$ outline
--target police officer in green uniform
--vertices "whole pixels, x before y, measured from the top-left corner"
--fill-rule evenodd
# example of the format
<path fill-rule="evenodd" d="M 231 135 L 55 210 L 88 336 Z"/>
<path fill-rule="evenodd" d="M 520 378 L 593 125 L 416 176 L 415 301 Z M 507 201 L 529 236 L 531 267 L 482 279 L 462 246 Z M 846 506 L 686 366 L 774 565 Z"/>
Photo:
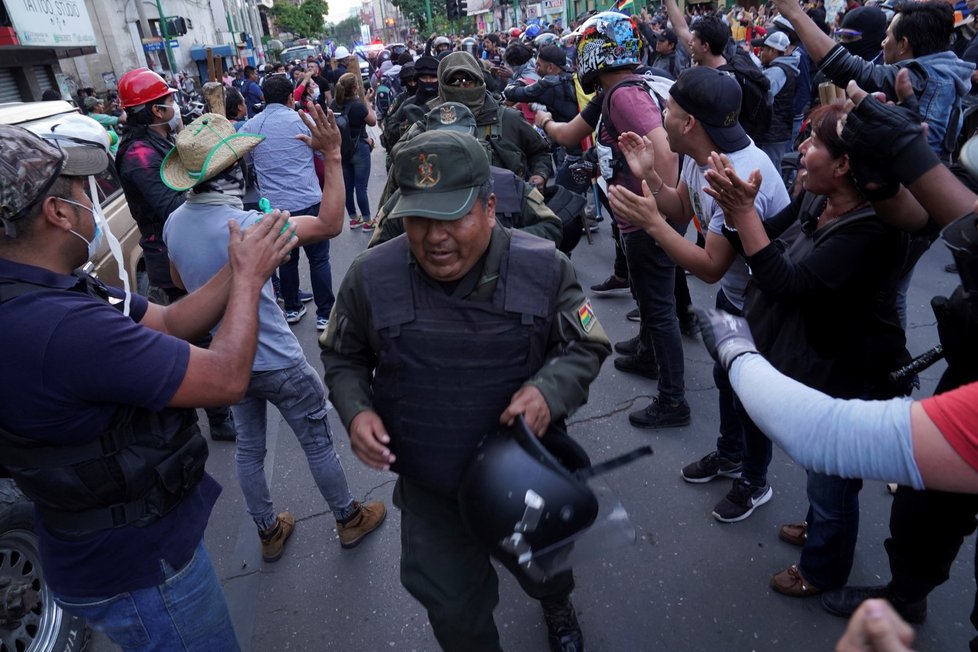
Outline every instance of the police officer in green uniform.
<path fill-rule="evenodd" d="M 497 225 L 488 160 L 476 138 L 456 132 L 439 130 L 421 134 L 397 151 L 393 172 L 402 194 L 389 216 L 403 219 L 406 233 L 359 255 L 340 286 L 329 327 L 320 340 L 331 399 L 351 437 L 351 449 L 366 465 L 399 474 L 393 498 L 402 513 L 401 580 L 406 589 L 426 607 L 435 636 L 445 650 L 500 650 L 499 636 L 491 613 L 498 602 L 498 581 L 485 548 L 463 527 L 455 494 L 462 471 L 482 436 L 522 415 L 537 437 L 562 426 L 564 419 L 587 399 L 588 389 L 610 351 L 609 342 L 578 282 L 569 260 L 548 241 Z M 583 651 L 583 639 L 569 596 L 574 584 L 569 571 L 537 584 L 517 571 L 516 576 L 527 593 L 542 602 L 551 650 Z"/>
<path fill-rule="evenodd" d="M 438 67 L 438 96 L 427 103 L 429 110 L 445 102 L 458 102 L 468 107 L 475 117 L 479 129 L 478 137 L 489 155 L 493 165 L 508 169 L 541 191 L 553 173 L 553 168 L 549 145 L 522 116 L 516 109 L 504 106 L 488 92 L 482 74 L 482 68 L 474 57 L 466 52 L 454 52 L 443 58 Z M 427 129 L 425 121 L 418 121 L 404 134 L 393 149 L 395 156 L 398 148 Z M 395 175 L 391 175 L 380 202 L 385 203 L 395 188 Z"/>
<path fill-rule="evenodd" d="M 512 227 L 553 241 L 559 248 L 561 244 L 563 221 L 547 205 L 542 194 L 511 171 L 494 166 L 490 166 L 496 203 L 495 210 L 496 219 L 505 227 Z M 468 108 L 458 102 L 446 102 L 429 111 L 425 119 L 427 131 L 440 130 L 458 131 L 475 137 L 477 133 L 476 119 Z M 388 215 L 400 198 L 400 192 L 396 190 L 377 213 L 378 226 L 367 247 L 373 247 L 404 233 L 403 219 L 389 219 Z M 574 216 L 569 214 L 566 220 L 571 221 Z"/>

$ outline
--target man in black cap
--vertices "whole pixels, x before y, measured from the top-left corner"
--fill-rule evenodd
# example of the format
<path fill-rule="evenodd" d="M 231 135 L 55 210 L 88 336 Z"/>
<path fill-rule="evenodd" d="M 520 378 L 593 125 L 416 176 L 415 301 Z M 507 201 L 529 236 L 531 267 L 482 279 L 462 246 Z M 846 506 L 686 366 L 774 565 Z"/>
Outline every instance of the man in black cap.
<path fill-rule="evenodd" d="M 655 45 L 655 55 L 650 62 L 650 66 L 664 70 L 674 79 L 678 77 L 680 73 L 690 65 L 689 58 L 684 48 L 679 45 L 677 33 L 671 28 L 667 27 L 656 34 Z"/>
<path fill-rule="evenodd" d="M 392 153 L 394 147 L 411 125 L 424 117 L 428 110 L 427 103 L 438 96 L 438 78 L 437 74 L 439 61 L 434 56 L 422 56 L 415 62 L 413 67 L 414 75 L 415 91 L 412 96 L 405 99 L 398 108 L 391 110 L 384 126 L 384 132 L 381 139 L 387 153 L 386 167 L 389 169 L 392 163 Z"/>
<path fill-rule="evenodd" d="M 398 147 L 392 171 L 401 195 L 389 217 L 404 219 L 405 234 L 366 251 L 354 261 L 342 283 L 329 327 L 320 342 L 330 396 L 351 438 L 351 450 L 370 468 L 398 473 L 393 502 L 401 509 L 402 544 L 400 577 L 404 587 L 425 606 L 435 635 L 444 650 L 500 650 L 499 635 L 491 614 L 498 601 L 498 581 L 486 550 L 462 523 L 456 492 L 464 467 L 482 437 L 522 415 L 533 432 L 540 438 L 586 400 L 588 391 L 611 347 L 581 288 L 569 260 L 545 240 L 497 225 L 488 159 L 478 139 L 453 131 L 427 131 Z M 542 602 L 551 651 L 583 651 L 582 635 L 569 596 L 574 585 L 571 572 L 560 572 L 541 584 L 526 577 L 509 558 L 500 560 L 514 571 L 525 591 Z"/>
<path fill-rule="evenodd" d="M 757 169 L 763 178 L 753 204 L 763 220 L 774 216 L 790 203 L 784 184 L 769 158 L 750 140 L 737 118 L 741 103 L 741 88 L 733 77 L 714 68 L 699 66 L 686 70 L 670 90 L 664 124 L 671 150 L 685 156 L 677 188 L 666 185 L 653 168 L 652 148 L 636 134 L 623 134 L 623 151 L 634 174 L 643 179 L 643 196 L 618 185 L 610 188 L 609 197 L 614 213 L 645 231 L 679 265 L 706 282 L 720 282 L 716 307 L 736 315 L 742 314 L 749 276 L 746 264 L 723 234 L 724 214 L 719 204 L 703 190 L 709 186 L 704 176 L 712 152 L 725 153 L 734 169 L 745 179 Z M 715 451 L 683 468 L 682 476 L 688 483 L 704 483 L 719 477 L 738 477 L 729 493 L 714 509 L 713 516 L 722 522 L 735 522 L 748 518 L 755 508 L 769 501 L 773 493 L 766 479 L 771 443 L 746 417 L 735 410 L 732 390 L 723 367 L 714 365 L 714 378 L 720 394 L 720 434 Z M 698 247 L 675 230 L 670 223 L 687 223 L 695 213 L 707 230 L 705 248 Z"/>
<path fill-rule="evenodd" d="M 566 55 L 562 47 L 552 44 L 543 47 L 537 56 L 536 71 L 541 78 L 538 82 L 529 85 L 517 83 L 507 87 L 504 91 L 505 98 L 510 101 L 544 105 L 557 122 L 570 122 L 579 112 L 573 75 L 566 70 Z M 583 152 L 579 143 L 565 147 L 557 144 L 555 152 L 558 167 L 555 180 L 558 185 L 579 193 L 587 192 L 591 184 L 574 182 L 569 167 L 578 162 Z"/>

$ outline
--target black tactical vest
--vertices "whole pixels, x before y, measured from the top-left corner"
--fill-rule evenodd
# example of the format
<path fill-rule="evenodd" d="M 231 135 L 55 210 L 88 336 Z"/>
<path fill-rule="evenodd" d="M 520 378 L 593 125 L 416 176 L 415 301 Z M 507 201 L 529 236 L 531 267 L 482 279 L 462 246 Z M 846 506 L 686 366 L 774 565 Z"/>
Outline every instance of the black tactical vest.
<path fill-rule="evenodd" d="M 390 449 L 397 458 L 392 470 L 430 488 L 448 493 L 456 490 L 463 469 L 480 439 L 498 428 L 500 416 L 521 386 L 544 365 L 559 272 L 552 242 L 513 230 L 511 245 L 501 259 L 498 279 L 491 302 L 476 302 L 453 298 L 422 280 L 417 273 L 405 273 L 409 242 L 402 236 L 374 248 L 362 266 L 361 285 L 370 305 L 373 324 L 381 340 L 373 384 L 374 404 L 391 437 Z"/>
<path fill-rule="evenodd" d="M 22 437 L 0 428 L 0 460 L 25 494 L 33 500 L 50 530 L 72 536 L 128 525 L 144 526 L 154 522 L 174 508 L 202 479 L 208 452 L 206 440 L 200 434 L 195 410 L 170 408 L 157 412 L 131 406 L 120 406 L 106 429 L 91 441 L 72 445 L 49 444 Z M 23 282 L 0 283 L 0 304 L 23 294 L 39 292 L 59 292 L 64 290 Z M 104 287 L 85 275 L 72 290 L 108 300 Z"/>

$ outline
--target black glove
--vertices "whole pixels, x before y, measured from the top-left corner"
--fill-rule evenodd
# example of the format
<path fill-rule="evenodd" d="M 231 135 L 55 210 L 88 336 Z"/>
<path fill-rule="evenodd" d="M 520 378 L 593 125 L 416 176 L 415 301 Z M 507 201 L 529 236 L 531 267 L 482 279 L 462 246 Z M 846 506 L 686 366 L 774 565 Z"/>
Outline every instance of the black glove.
<path fill-rule="evenodd" d="M 757 350 L 747 322 L 744 318 L 735 316 L 720 310 L 699 310 L 697 314 L 704 343 L 711 356 L 722 366 L 724 370 L 728 370 L 736 358 L 746 353 L 756 353 Z"/>
<path fill-rule="evenodd" d="M 978 295 L 967 292 L 959 285 L 950 298 L 942 297 L 934 297 L 930 303 L 936 317 L 939 336 L 949 368 L 972 376 L 978 371 Z"/>
<path fill-rule="evenodd" d="M 898 183 L 908 186 L 933 167 L 940 165 L 940 161 L 929 145 L 921 123 L 916 96 L 912 95 L 900 104 L 888 104 L 880 101 L 870 94 L 847 115 L 842 132 L 842 138 L 846 152 L 855 163 L 853 167 L 853 176 L 860 180 L 860 185 L 872 184 L 886 187 Z"/>
<path fill-rule="evenodd" d="M 581 185 L 589 184 L 599 175 L 600 170 L 595 157 L 587 155 L 593 148 L 577 162 L 569 167 L 574 183 Z"/>

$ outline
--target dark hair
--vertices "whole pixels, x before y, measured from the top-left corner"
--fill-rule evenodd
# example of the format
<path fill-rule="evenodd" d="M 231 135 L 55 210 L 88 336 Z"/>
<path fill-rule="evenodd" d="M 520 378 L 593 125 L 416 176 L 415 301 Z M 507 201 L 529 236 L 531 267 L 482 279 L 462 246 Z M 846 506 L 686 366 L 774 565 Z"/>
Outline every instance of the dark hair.
<path fill-rule="evenodd" d="M 284 72 L 286 69 L 286 65 L 283 63 L 278 63 L 273 66 L 273 71 L 277 72 L 278 71 L 280 70 Z"/>
<path fill-rule="evenodd" d="M 822 105 L 812 110 L 809 119 L 813 135 L 817 137 L 825 146 L 834 158 L 839 158 L 845 154 L 845 149 L 837 128 L 839 122 L 845 114 L 845 101 L 837 100 L 828 104 Z"/>
<path fill-rule="evenodd" d="M 225 103 L 226 117 L 230 120 L 236 120 L 241 108 L 245 105 L 245 101 L 241 93 L 236 88 L 230 87 L 226 87 L 225 92 Z"/>
<path fill-rule="evenodd" d="M 893 36 L 898 40 L 906 38 L 913 52 L 914 57 L 918 57 L 950 50 L 950 41 L 954 28 L 954 15 L 952 7 L 942 0 L 930 0 L 925 2 L 906 2 L 897 7 L 897 11 L 902 17 L 893 27 Z"/>
<path fill-rule="evenodd" d="M 413 63 L 414 60 L 412 56 L 409 51 L 405 50 L 399 55 L 398 59 L 398 63 L 403 66 L 410 63 Z"/>
<path fill-rule="evenodd" d="M 252 73 L 256 73 L 256 68 L 252 66 L 249 65 L 244 68 L 244 74 L 246 78 L 251 77 Z"/>
<path fill-rule="evenodd" d="M 689 28 L 691 32 L 707 45 L 714 56 L 718 55 L 722 55 L 731 35 L 729 28 L 721 19 L 713 15 L 707 15 L 695 20 Z"/>
<path fill-rule="evenodd" d="M 499 36 L 493 33 L 485 35 L 485 39 L 491 41 L 495 46 L 499 46 L 501 44 L 501 40 Z"/>
<path fill-rule="evenodd" d="M 533 54 L 531 49 L 519 41 L 516 41 L 509 44 L 504 53 L 504 61 L 511 66 L 519 66 L 524 64 L 532 58 Z"/>
<path fill-rule="evenodd" d="M 286 105 L 288 104 L 288 98 L 293 95 L 294 90 L 292 84 L 286 77 L 280 76 L 270 76 L 264 82 L 262 86 L 262 91 L 267 105 L 272 103 Z"/>
<path fill-rule="evenodd" d="M 62 99 L 61 93 L 53 89 L 47 89 L 43 92 L 41 97 L 42 101 L 51 101 L 58 100 Z"/>

